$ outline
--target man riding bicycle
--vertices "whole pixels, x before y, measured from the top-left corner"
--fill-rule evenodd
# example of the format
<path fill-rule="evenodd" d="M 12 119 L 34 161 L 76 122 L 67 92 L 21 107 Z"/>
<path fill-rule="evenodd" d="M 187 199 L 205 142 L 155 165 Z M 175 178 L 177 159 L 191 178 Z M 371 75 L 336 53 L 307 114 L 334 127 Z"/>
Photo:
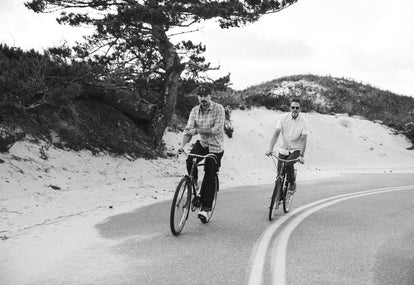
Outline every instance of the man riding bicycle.
<path fill-rule="evenodd" d="M 204 177 L 201 185 L 200 196 L 200 201 L 202 206 L 197 216 L 203 221 L 206 221 L 208 217 L 208 212 L 211 211 L 214 194 L 215 175 L 220 167 L 222 157 L 224 152 L 223 148 L 224 136 L 224 130 L 225 114 L 223 106 L 215 102 L 211 101 L 211 88 L 205 85 L 199 87 L 197 91 L 198 99 L 200 104 L 193 108 L 189 116 L 188 122 L 185 128 L 182 142 L 178 152 L 182 152 L 186 144 L 191 141 L 192 136 L 199 134 L 201 140 L 197 140 L 190 152 L 192 154 L 205 155 L 209 153 L 214 154 L 217 159 L 217 163 L 211 158 L 206 159 L 204 166 Z M 190 173 L 192 165 L 192 159 L 190 155 L 186 162 L 188 173 Z M 198 176 L 197 169 L 195 169 L 194 178 L 197 182 Z M 197 160 L 200 161 L 199 157 Z"/>
<path fill-rule="evenodd" d="M 301 103 L 299 99 L 292 99 L 290 109 L 291 109 L 290 113 L 286 113 L 281 116 L 277 122 L 275 131 L 270 143 L 269 150 L 265 153 L 268 157 L 271 154 L 280 134 L 282 134 L 282 143 L 279 149 L 279 158 L 287 160 L 298 159 L 300 163 L 304 164 L 304 153 L 305 155 L 307 137 L 309 128 L 307 119 L 300 114 L 301 108 Z M 296 186 L 293 163 L 286 165 L 287 179 L 289 185 L 288 189 L 295 192 Z M 278 172 L 279 174 L 282 166 L 282 164 L 280 160 L 278 163 Z"/>

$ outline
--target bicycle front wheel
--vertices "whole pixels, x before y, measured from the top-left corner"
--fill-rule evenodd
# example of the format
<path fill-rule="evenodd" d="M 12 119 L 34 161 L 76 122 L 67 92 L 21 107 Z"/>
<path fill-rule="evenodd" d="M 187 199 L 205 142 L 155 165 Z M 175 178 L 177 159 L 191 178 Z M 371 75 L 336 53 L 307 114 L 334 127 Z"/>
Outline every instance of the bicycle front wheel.
<path fill-rule="evenodd" d="M 218 191 L 219 185 L 218 177 L 217 174 L 215 178 L 215 182 L 214 197 L 212 203 L 211 211 L 209 211 L 207 215 L 208 215 L 207 220 L 206 218 L 205 223 L 209 222 L 213 214 L 216 204 Z"/>
<path fill-rule="evenodd" d="M 293 200 L 294 192 L 287 189 L 287 184 L 285 187 L 285 199 L 283 201 L 283 209 L 285 213 L 288 213 L 290 211 Z"/>
<path fill-rule="evenodd" d="M 183 228 L 187 220 L 190 208 L 191 202 L 191 187 L 190 180 L 187 176 L 182 178 L 177 187 L 174 196 L 171 207 L 170 218 L 170 224 L 171 232 L 175 235 L 179 235 Z"/>
<path fill-rule="evenodd" d="M 282 181 L 279 179 L 277 179 L 275 183 L 274 189 L 273 192 L 271 199 L 271 202 L 269 208 L 269 220 L 272 221 L 274 217 L 274 214 L 276 210 L 279 206 L 279 202 L 281 198 L 282 188 Z"/>
<path fill-rule="evenodd" d="M 284 190 L 284 195 L 285 199 L 283 201 L 283 209 L 285 213 L 288 213 L 290 210 L 292 205 L 294 193 L 294 191 L 289 191 L 288 188 L 288 184 L 285 178 L 285 184 L 283 188 Z M 296 169 L 294 173 L 295 181 L 296 179 Z"/>

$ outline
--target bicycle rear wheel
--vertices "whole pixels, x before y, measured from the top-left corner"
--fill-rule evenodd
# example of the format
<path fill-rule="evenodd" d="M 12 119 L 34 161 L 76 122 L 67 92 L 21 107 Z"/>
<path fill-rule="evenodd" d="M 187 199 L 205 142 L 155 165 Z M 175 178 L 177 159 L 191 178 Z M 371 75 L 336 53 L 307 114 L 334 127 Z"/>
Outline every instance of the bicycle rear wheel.
<path fill-rule="evenodd" d="M 182 178 L 177 187 L 174 196 L 171 207 L 170 218 L 170 224 L 171 232 L 175 235 L 179 235 L 183 228 L 185 224 L 188 217 L 189 212 L 191 203 L 191 189 L 190 180 L 187 176 Z"/>
<path fill-rule="evenodd" d="M 219 186 L 218 176 L 216 174 L 215 178 L 215 182 L 214 197 L 212 203 L 211 211 L 209 212 L 208 212 L 207 216 L 208 216 L 205 222 L 201 221 L 204 223 L 205 223 L 209 222 L 212 216 L 216 205 L 217 197 Z"/>
<path fill-rule="evenodd" d="M 271 202 L 269 208 L 269 220 L 272 221 L 274 217 L 275 210 L 279 207 L 279 202 L 281 198 L 282 188 L 282 181 L 279 179 L 278 178 L 275 182 L 275 184 L 272 196 L 271 198 Z"/>

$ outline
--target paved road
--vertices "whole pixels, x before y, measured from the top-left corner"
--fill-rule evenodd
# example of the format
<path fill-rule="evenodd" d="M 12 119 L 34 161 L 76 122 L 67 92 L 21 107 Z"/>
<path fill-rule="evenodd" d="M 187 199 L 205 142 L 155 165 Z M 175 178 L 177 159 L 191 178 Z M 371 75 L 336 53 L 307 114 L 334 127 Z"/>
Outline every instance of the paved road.
<path fill-rule="evenodd" d="M 330 200 L 335 202 L 330 205 L 319 203 L 320 209 L 309 207 L 312 213 L 303 211 L 294 215 L 275 231 L 263 257 L 263 273 L 257 274 L 254 268 L 257 263 L 257 254 L 266 232 L 285 217 L 280 210 L 275 222 L 267 221 L 269 199 L 273 185 L 241 187 L 237 189 L 221 190 L 215 214 L 211 222 L 206 225 L 200 224 L 195 214 L 191 215 L 181 235 L 176 237 L 171 234 L 169 228 L 169 218 L 170 202 L 163 202 L 128 213 L 111 217 L 95 227 L 105 242 L 90 247 L 84 255 L 78 255 L 70 262 L 71 266 L 57 265 L 53 275 L 39 283 L 62 284 L 247 284 L 256 273 L 263 284 L 274 284 L 280 275 L 275 277 L 275 263 L 284 262 L 286 270 L 282 279 L 292 284 L 414 284 L 414 186 L 407 190 L 392 191 L 364 196 L 348 198 L 342 201 Z M 414 185 L 414 174 L 353 174 L 334 178 L 299 183 L 293 206 L 294 210 L 329 197 L 394 186 Z M 282 235 L 288 235 L 286 257 L 277 253 L 276 249 L 283 240 Z"/>

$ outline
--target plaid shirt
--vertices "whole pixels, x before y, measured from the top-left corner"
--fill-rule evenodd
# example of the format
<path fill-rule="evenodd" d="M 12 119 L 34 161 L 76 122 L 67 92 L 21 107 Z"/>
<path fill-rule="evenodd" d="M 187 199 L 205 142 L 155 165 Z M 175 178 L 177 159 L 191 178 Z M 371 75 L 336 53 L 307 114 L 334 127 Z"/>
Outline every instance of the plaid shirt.
<path fill-rule="evenodd" d="M 212 129 L 212 134 L 208 135 L 200 134 L 200 142 L 203 147 L 209 147 L 209 151 L 214 153 L 218 153 L 223 151 L 224 134 L 224 128 L 225 114 L 223 106 L 217 103 L 211 101 L 211 103 L 208 109 L 203 111 L 199 104 L 193 108 L 190 114 L 188 122 L 185 130 L 194 129 L 192 128 L 203 129 Z"/>

